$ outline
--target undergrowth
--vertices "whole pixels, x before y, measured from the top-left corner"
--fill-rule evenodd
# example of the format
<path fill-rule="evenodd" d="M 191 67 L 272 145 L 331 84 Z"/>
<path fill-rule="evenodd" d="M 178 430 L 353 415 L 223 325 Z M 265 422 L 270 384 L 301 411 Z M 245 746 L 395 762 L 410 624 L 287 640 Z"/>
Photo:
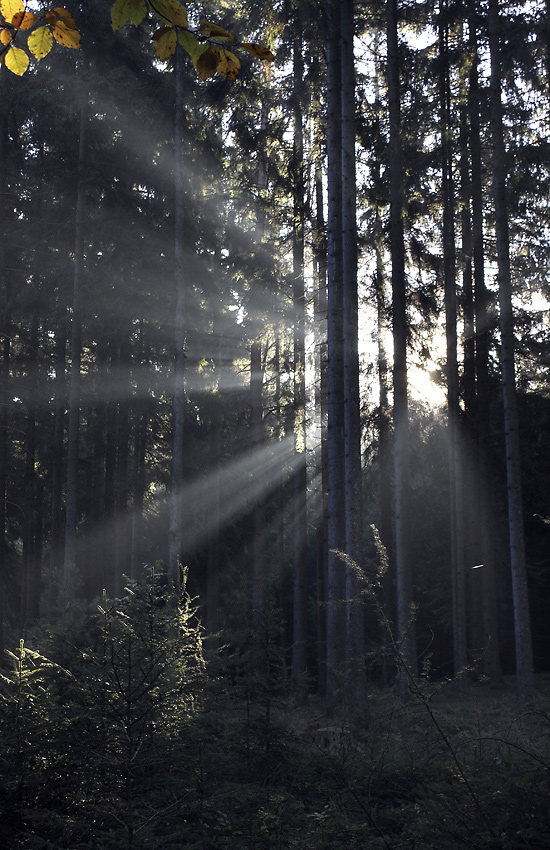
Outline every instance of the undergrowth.
<path fill-rule="evenodd" d="M 0 813 L 4 845 L 27 850 L 119 850 L 272 850 L 285 848 L 341 850 L 491 848 L 509 850 L 550 848 L 548 821 L 550 750 L 550 679 L 539 676 L 537 694 L 528 702 L 518 703 L 511 680 L 500 690 L 476 683 L 462 693 L 452 686 L 420 681 L 412 699 L 404 702 L 393 691 L 372 686 L 359 711 L 328 717 L 320 700 L 293 698 L 277 643 L 263 632 L 261 641 L 250 636 L 245 650 L 222 654 L 223 661 L 204 670 L 199 629 L 189 601 L 175 612 L 155 582 L 143 587 L 131 586 L 125 599 L 104 604 L 79 641 L 51 636 L 32 648 L 21 644 L 2 680 Z"/>

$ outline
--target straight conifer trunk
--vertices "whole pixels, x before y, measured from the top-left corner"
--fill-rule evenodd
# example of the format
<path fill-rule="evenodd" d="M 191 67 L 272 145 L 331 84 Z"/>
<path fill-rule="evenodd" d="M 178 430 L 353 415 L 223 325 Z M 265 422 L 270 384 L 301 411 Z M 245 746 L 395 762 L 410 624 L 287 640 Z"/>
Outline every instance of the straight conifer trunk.
<path fill-rule="evenodd" d="M 51 503 L 50 526 L 50 573 L 53 577 L 63 561 L 62 504 L 63 478 L 63 449 L 66 399 L 66 364 L 67 332 L 65 319 L 60 318 L 57 324 L 55 334 L 54 411 L 53 436 L 53 457 L 51 473 Z"/>
<path fill-rule="evenodd" d="M 482 626 L 483 630 L 483 673 L 496 683 L 502 679 L 497 615 L 495 564 L 490 505 L 492 500 L 487 463 L 487 443 L 491 428 L 490 416 L 489 341 L 488 291 L 485 282 L 485 267 L 483 217 L 483 199 L 479 87 L 478 70 L 479 59 L 477 42 L 476 11 L 472 2 L 469 9 L 469 50 L 472 60 L 470 73 L 468 103 L 470 130 L 470 148 L 472 183 L 472 243 L 474 273 L 475 351 L 476 390 L 476 463 L 478 471 L 480 544 L 481 558 L 476 564 L 481 563 Z"/>
<path fill-rule="evenodd" d="M 400 96 L 400 72 L 398 38 L 398 11 L 397 0 L 387 0 L 387 43 L 388 106 L 390 129 L 390 237 L 392 268 L 392 306 L 394 357 L 393 366 L 394 416 L 394 513 L 396 580 L 397 638 L 402 654 L 402 660 L 411 675 L 415 675 L 417 668 L 415 630 L 413 618 L 413 591 L 411 567 L 408 550 L 408 406 L 407 375 L 407 325 L 405 259 L 403 221 L 403 179 Z M 403 696 L 406 692 L 407 676 L 401 675 L 400 690 Z"/>
<path fill-rule="evenodd" d="M 321 480 L 318 489 L 320 502 L 317 515 L 317 543 L 316 552 L 317 574 L 317 647 L 318 693 L 323 697 L 326 691 L 326 586 L 327 564 L 327 536 L 326 531 L 327 509 L 327 356 L 326 329 L 327 314 L 326 259 L 326 245 L 324 211 L 321 132 L 323 132 L 318 109 L 315 120 L 315 195 L 316 201 L 315 234 L 314 238 L 316 279 L 315 298 L 315 318 L 314 327 L 316 346 L 316 354 L 317 380 L 315 386 L 315 405 L 320 424 L 320 448 L 318 453 L 317 476 Z"/>
<path fill-rule="evenodd" d="M 534 675 L 525 554 L 518 413 L 515 374 L 514 332 L 506 181 L 507 173 L 501 94 L 502 83 L 500 53 L 500 39 L 501 23 L 497 0 L 489 0 L 489 36 L 491 67 L 490 89 L 491 101 L 492 171 L 497 251 L 501 347 L 501 363 L 504 415 L 510 551 L 515 631 L 517 690 L 520 698 L 530 694 L 534 687 Z"/>
<path fill-rule="evenodd" d="M 86 166 L 88 110 L 87 93 L 83 91 L 80 110 L 79 144 L 76 193 L 75 246 L 73 288 L 73 308 L 71 324 L 71 367 L 70 371 L 67 461 L 66 514 L 65 521 L 65 541 L 63 570 L 62 615 L 66 619 L 76 592 L 77 572 L 78 473 L 79 455 L 80 405 L 83 291 L 85 193 L 84 195 L 84 171 Z"/>
<path fill-rule="evenodd" d="M 186 238 L 185 227 L 185 204 L 186 200 L 183 161 L 184 109 L 183 73 L 183 50 L 179 44 L 176 48 L 175 77 L 174 167 L 175 197 L 174 227 L 175 231 L 174 270 L 175 298 L 174 327 L 174 380 L 172 466 L 171 476 L 168 566 L 168 576 L 175 590 L 177 599 L 180 599 L 183 579 L 180 561 L 183 544 L 183 497 L 186 391 L 185 384 L 186 362 L 186 260 L 184 244 Z"/>
<path fill-rule="evenodd" d="M 265 543 L 265 507 L 260 484 L 257 488 L 258 494 L 253 507 L 252 522 L 253 530 L 252 551 L 252 617 L 255 627 L 260 624 L 266 612 L 268 582 L 267 577 Z M 251 420 L 251 442 L 254 447 L 260 447 L 264 441 L 262 347 L 260 342 L 253 342 L 251 348 L 250 406 Z M 254 475 L 261 475 L 261 471 L 257 471 Z"/>
<path fill-rule="evenodd" d="M 464 538 L 462 494 L 462 464 L 460 438 L 460 415 L 458 381 L 457 342 L 456 253 L 454 219 L 454 185 L 453 174 L 450 85 L 450 73 L 448 55 L 448 27 L 444 21 L 447 5 L 442 1 L 440 8 L 439 40 L 440 46 L 440 123 L 442 155 L 443 235 L 443 259 L 446 329 L 447 426 L 448 431 L 451 558 L 454 674 L 460 673 L 467 666 L 466 604 L 464 562 Z M 459 678 L 458 685 L 464 686 L 464 678 Z"/>
<path fill-rule="evenodd" d="M 293 477 L 294 489 L 294 584 L 293 617 L 292 674 L 301 692 L 305 694 L 305 678 L 307 671 L 307 487 L 306 442 L 305 336 L 306 314 L 304 274 L 304 231 L 305 209 L 304 160 L 302 100 L 303 94 L 303 79 L 302 32 L 299 8 L 295 8 L 295 32 L 293 51 L 294 102 L 293 107 L 294 135 L 292 171 L 293 183 L 293 303 L 294 325 L 294 386 L 293 390 L 295 450 L 299 455 Z"/>
<path fill-rule="evenodd" d="M 6 502 L 8 443 L 8 392 L 10 351 L 8 281 L 6 273 L 6 254 L 8 215 L 8 188 L 7 165 L 8 143 L 8 107 L 9 101 L 7 97 L 6 70 L 0 71 L 0 655 L 4 658 L 4 625 L 6 609 L 7 573 L 6 520 Z"/>
<path fill-rule="evenodd" d="M 358 308 L 356 203 L 356 166 L 354 18 L 353 0 L 341 0 L 341 50 L 342 84 L 341 106 L 342 118 L 342 255 L 343 289 L 344 393 L 345 493 L 345 553 L 360 567 L 362 560 L 361 431 L 359 377 Z M 364 667 L 364 610 L 359 580 L 353 567 L 348 563 L 346 570 L 346 698 L 350 704 L 358 704 L 364 697 L 365 686 Z"/>
<path fill-rule="evenodd" d="M 341 82 L 342 78 L 340 40 L 340 3 L 336 0 L 327 0 L 327 158 L 328 215 L 327 226 L 327 484 L 327 527 L 328 567 L 327 571 L 326 702 L 329 712 L 334 709 L 342 682 L 345 656 L 345 622 L 342 605 L 345 589 L 343 563 L 334 551 L 343 551 L 345 544 L 345 514 L 344 510 L 345 490 L 344 455 L 344 408 L 342 250 L 342 227 Z"/>

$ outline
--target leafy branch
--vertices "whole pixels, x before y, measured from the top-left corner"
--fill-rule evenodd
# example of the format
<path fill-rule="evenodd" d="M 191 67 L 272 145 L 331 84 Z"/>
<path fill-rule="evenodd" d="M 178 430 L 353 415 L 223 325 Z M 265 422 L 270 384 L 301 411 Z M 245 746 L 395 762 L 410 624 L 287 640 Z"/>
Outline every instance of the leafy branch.
<path fill-rule="evenodd" d="M 156 56 L 161 61 L 166 61 L 174 54 L 178 42 L 189 55 L 200 78 L 205 81 L 215 73 L 233 81 L 238 76 L 241 66 L 238 56 L 226 47 L 229 43 L 244 50 L 261 61 L 273 61 L 274 56 L 266 47 L 253 43 L 238 43 L 232 33 L 214 22 L 202 19 L 197 29 L 190 30 L 186 6 L 177 0 L 115 0 L 111 10 L 111 24 L 114 31 L 129 23 L 139 26 L 151 13 L 162 25 L 153 32 L 152 41 Z M 27 49 L 38 62 L 49 53 L 55 41 L 67 48 L 80 49 L 81 38 L 76 21 L 66 9 L 59 7 L 46 11 L 39 16 L 26 9 L 23 0 L 0 0 L 0 60 L 10 71 L 19 76 L 23 75 L 29 66 L 30 60 L 29 53 L 16 44 L 21 42 L 21 33 L 27 33 Z"/>
<path fill-rule="evenodd" d="M 20 47 L 16 46 L 16 41 L 20 41 L 22 32 L 28 32 L 27 47 L 30 53 L 39 61 L 49 53 L 55 41 L 65 47 L 76 49 L 80 48 L 81 37 L 75 19 L 66 9 L 59 7 L 46 11 L 39 16 L 27 10 L 22 0 L 0 0 L 0 60 L 10 71 L 19 76 L 23 75 L 27 69 L 30 61 L 28 53 Z"/>

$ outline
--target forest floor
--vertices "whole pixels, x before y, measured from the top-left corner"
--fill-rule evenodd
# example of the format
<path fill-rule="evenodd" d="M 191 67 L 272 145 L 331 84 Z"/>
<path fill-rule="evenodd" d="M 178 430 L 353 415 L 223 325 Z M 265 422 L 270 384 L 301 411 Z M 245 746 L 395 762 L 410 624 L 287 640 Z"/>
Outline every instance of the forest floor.
<path fill-rule="evenodd" d="M 296 848 L 303 850 L 366 848 L 448 850 L 462 847 L 543 850 L 550 847 L 550 675 L 538 675 L 536 696 L 527 701 L 517 701 L 512 677 L 497 686 L 476 684 L 461 692 L 452 683 L 444 685 L 424 684 L 413 699 L 403 702 L 391 690 L 372 690 L 363 709 L 352 716 L 327 718 L 321 702 L 314 698 L 300 705 L 276 699 L 241 706 L 241 719 L 235 705 L 219 716 L 227 751 L 226 766 L 235 765 L 231 742 L 239 741 L 240 764 L 212 795 L 212 804 L 221 791 L 236 801 L 226 822 L 226 842 L 219 842 L 214 828 L 211 847 Z M 236 829 L 241 833 L 240 843 L 233 844 L 228 835 Z"/>
<path fill-rule="evenodd" d="M 254 700 L 249 698 L 247 682 L 209 676 L 206 687 L 188 707 L 180 724 L 170 712 L 172 690 L 164 708 L 155 689 L 155 724 L 142 725 L 150 697 L 138 689 L 131 726 L 101 696 L 109 682 L 100 678 L 99 700 L 83 703 L 71 692 L 42 688 L 22 716 L 20 699 L 13 702 L 13 718 L 5 717 L 0 785 L 0 847 L 27 850 L 403 850 L 550 850 L 550 675 L 537 675 L 535 696 L 519 702 L 510 677 L 499 687 L 473 683 L 463 692 L 451 684 L 422 683 L 412 698 L 403 702 L 392 690 L 372 688 L 359 711 L 328 717 L 321 700 L 313 696 L 301 701 L 274 689 L 261 692 L 256 683 Z M 131 690 L 124 705 L 130 707 Z M 37 699 L 47 700 L 40 709 Z"/>

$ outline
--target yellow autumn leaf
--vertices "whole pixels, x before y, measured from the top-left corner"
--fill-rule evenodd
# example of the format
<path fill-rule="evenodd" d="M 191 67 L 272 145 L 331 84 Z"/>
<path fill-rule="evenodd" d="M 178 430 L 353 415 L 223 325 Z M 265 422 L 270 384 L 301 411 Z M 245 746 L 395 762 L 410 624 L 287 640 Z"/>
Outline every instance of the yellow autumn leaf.
<path fill-rule="evenodd" d="M 7 68 L 15 74 L 20 76 L 24 74 L 28 67 L 30 61 L 26 52 L 19 48 L 15 47 L 11 47 L 5 56 L 5 64 Z"/>
<path fill-rule="evenodd" d="M 43 26 L 38 28 L 32 33 L 29 36 L 27 44 L 30 51 L 37 60 L 41 59 L 49 53 L 53 44 L 53 37 L 49 27 Z"/>
<path fill-rule="evenodd" d="M 60 7 L 56 7 L 53 11 L 57 14 L 58 18 L 63 21 L 67 28 L 77 30 L 77 25 L 75 20 L 71 13 L 67 10 Z"/>
<path fill-rule="evenodd" d="M 230 80 L 235 80 L 239 73 L 240 67 L 240 62 L 237 56 L 231 52 L 220 48 L 220 59 L 216 69 L 219 74 Z"/>
<path fill-rule="evenodd" d="M 235 41 L 235 37 L 231 33 L 220 26 L 205 19 L 200 20 L 200 30 L 207 38 L 212 37 L 221 40 Z"/>
<path fill-rule="evenodd" d="M 171 27 L 162 27 L 155 32 L 152 37 L 155 52 L 159 60 L 163 61 L 167 60 L 174 54 L 177 40 L 176 31 Z"/>
<path fill-rule="evenodd" d="M 252 43 L 244 43 L 239 46 L 244 49 L 253 56 L 263 61 L 274 61 L 275 58 L 272 52 L 265 47 L 264 46 Z"/>
<path fill-rule="evenodd" d="M 13 37 L 10 31 L 6 29 L 2 29 L 0 32 L 0 43 L 6 46 L 9 45 Z"/>
<path fill-rule="evenodd" d="M 176 0 L 162 0 L 164 8 L 166 9 L 168 16 L 174 26 L 182 27 L 186 29 L 188 26 L 188 17 L 186 8 Z"/>
<path fill-rule="evenodd" d="M 80 49 L 80 45 L 81 39 L 80 34 L 77 29 L 69 28 L 63 20 L 57 20 L 56 24 L 51 25 L 52 36 L 63 46 L 69 48 Z"/>
<path fill-rule="evenodd" d="M 21 12 L 25 11 L 24 3 L 20 0 L 0 0 L 0 11 L 7 23 L 12 23 L 14 16 Z"/>
<path fill-rule="evenodd" d="M 37 15 L 26 10 L 24 10 L 19 12 L 13 17 L 12 21 L 12 25 L 22 30 L 30 29 L 33 26 L 37 19 Z"/>
<path fill-rule="evenodd" d="M 193 56 L 193 63 L 200 78 L 205 81 L 214 74 L 218 66 L 220 57 L 220 52 L 217 48 L 213 48 L 204 46 L 199 55 L 195 59 Z"/>

